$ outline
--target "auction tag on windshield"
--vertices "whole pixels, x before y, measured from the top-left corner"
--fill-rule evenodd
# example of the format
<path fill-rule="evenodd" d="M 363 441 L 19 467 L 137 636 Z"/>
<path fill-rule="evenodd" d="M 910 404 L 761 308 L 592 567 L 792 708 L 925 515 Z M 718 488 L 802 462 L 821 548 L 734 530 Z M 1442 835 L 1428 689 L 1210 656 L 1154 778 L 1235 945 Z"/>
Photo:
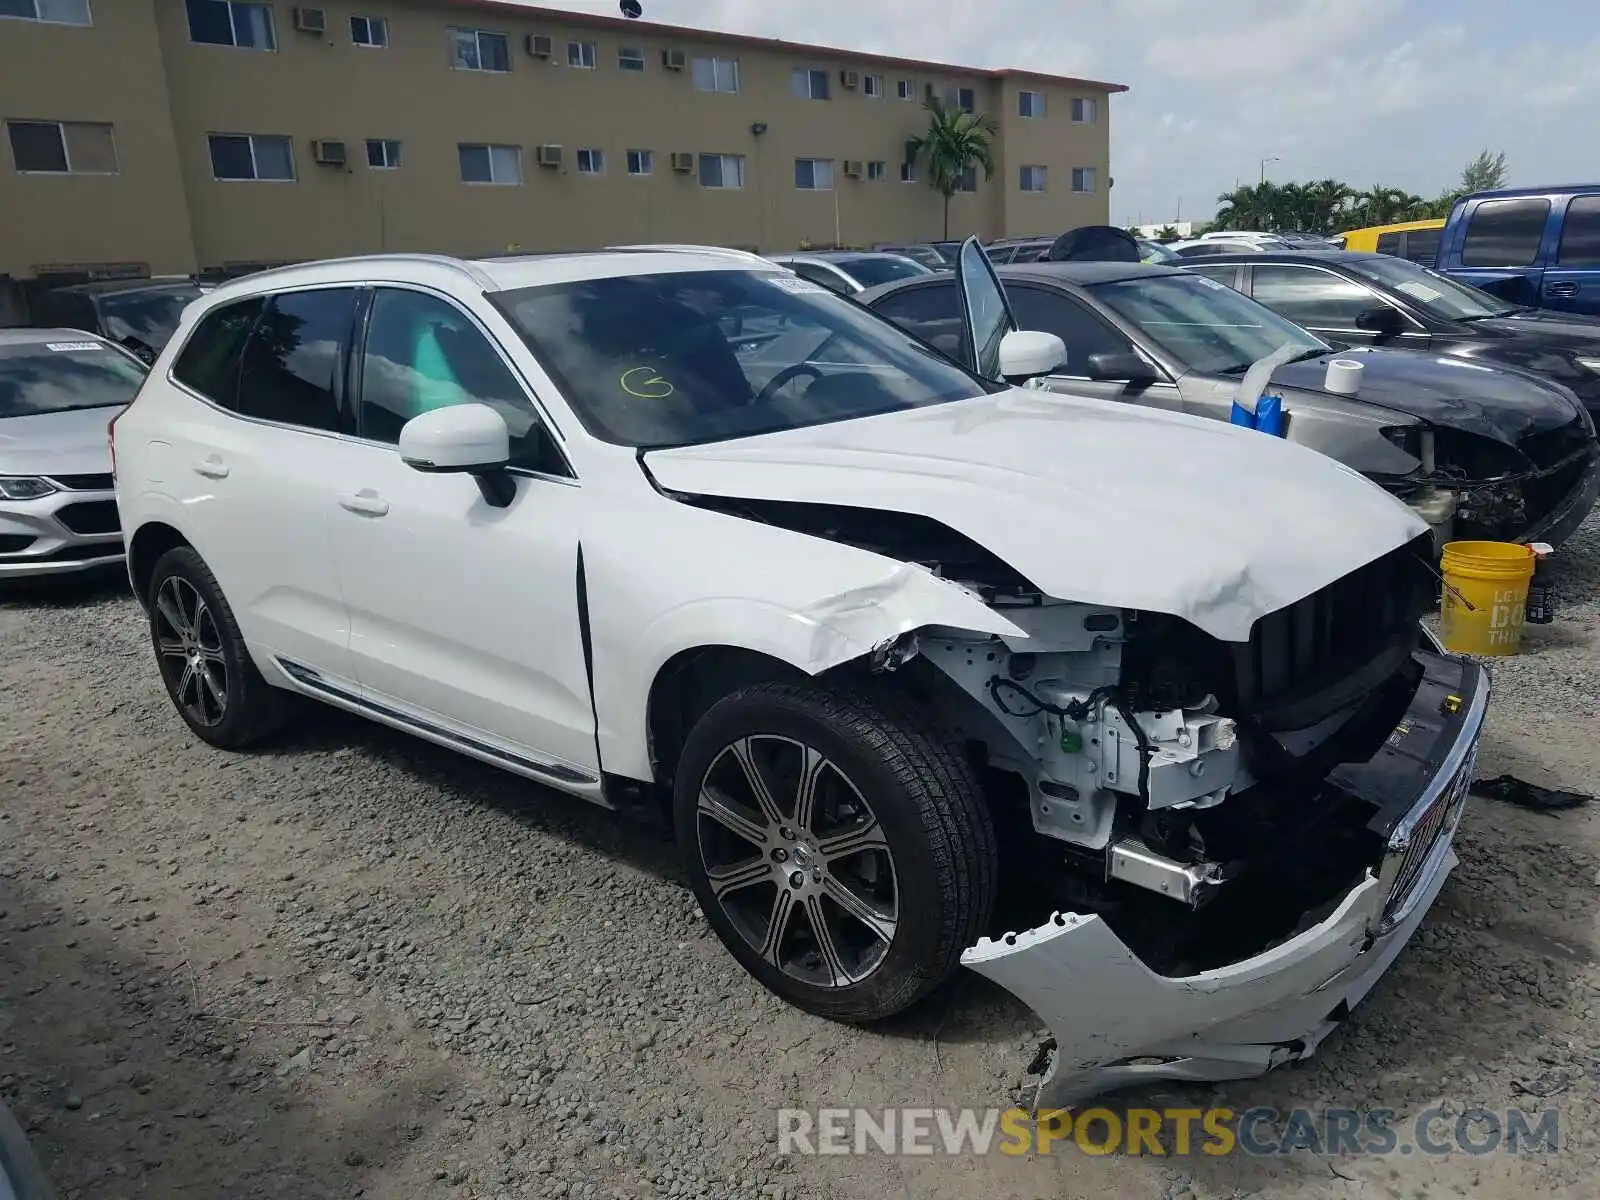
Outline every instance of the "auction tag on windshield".
<path fill-rule="evenodd" d="M 1440 299 L 1443 293 L 1421 282 L 1408 280 L 1396 285 L 1396 289 L 1424 302 L 1432 302 Z"/>
<path fill-rule="evenodd" d="M 53 352 L 97 351 L 108 348 L 97 342 L 66 342 L 64 343 L 46 343 L 46 348 Z"/>
<path fill-rule="evenodd" d="M 816 283 L 798 276 L 773 274 L 765 277 L 772 285 L 792 294 L 828 294 L 828 289 Z"/>

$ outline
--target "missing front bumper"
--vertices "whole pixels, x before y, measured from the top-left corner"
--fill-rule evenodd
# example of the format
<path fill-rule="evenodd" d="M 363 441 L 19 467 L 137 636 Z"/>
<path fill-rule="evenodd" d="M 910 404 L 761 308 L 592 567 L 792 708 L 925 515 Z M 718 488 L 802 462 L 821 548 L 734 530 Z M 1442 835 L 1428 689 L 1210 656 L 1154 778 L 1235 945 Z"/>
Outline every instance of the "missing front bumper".
<path fill-rule="evenodd" d="M 1040 927 L 992 940 L 986 938 L 962 954 L 965 965 L 1006 988 L 1036 1012 L 1055 1037 L 1055 1051 L 1035 1100 L 1038 1109 L 1065 1108 L 1115 1088 L 1159 1080 L 1215 1081 L 1251 1077 L 1289 1061 L 1308 1058 L 1355 1004 L 1362 1000 L 1417 929 L 1457 860 L 1450 845 L 1464 806 L 1488 699 L 1488 677 L 1474 667 L 1458 718 L 1447 723 L 1425 757 L 1434 766 L 1425 786 L 1387 835 L 1387 854 L 1323 921 L 1259 955 L 1185 978 L 1161 976 L 1145 965 L 1100 917 L 1058 913 Z M 1412 711 L 1395 731 L 1403 743 L 1422 714 Z M 1393 740 L 1374 760 L 1401 753 Z"/>

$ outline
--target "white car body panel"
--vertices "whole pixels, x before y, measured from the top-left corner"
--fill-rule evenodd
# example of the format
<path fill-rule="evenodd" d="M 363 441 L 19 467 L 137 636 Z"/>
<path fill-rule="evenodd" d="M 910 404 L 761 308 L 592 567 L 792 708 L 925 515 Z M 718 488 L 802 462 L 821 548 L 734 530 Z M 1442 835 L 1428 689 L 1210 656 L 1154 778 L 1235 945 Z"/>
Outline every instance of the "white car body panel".
<path fill-rule="evenodd" d="M 998 395 L 746 439 L 648 453 L 645 463 L 667 489 L 770 500 L 826 498 L 832 503 L 926 514 L 987 546 L 1051 597 L 1173 614 L 1226 641 L 1246 641 L 1253 621 L 1311 593 L 1427 529 L 1409 509 L 1355 472 L 1320 454 L 1204 419 L 1053 393 L 1045 398 L 1028 388 Z M 1160 481 L 1160 486 L 1128 486 L 1134 480 Z"/>

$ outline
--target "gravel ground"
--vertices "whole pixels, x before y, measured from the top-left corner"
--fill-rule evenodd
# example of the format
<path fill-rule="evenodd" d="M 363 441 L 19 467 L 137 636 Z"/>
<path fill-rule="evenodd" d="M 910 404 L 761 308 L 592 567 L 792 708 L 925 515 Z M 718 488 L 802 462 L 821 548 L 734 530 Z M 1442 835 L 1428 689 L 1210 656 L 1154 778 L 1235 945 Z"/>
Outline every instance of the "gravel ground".
<path fill-rule="evenodd" d="M 162 692 L 136 608 L 115 579 L 0 593 L 0 1097 L 18 1114 L 63 1197 L 408 1197 L 1005 1198 L 1432 1197 L 1592 1196 L 1600 1151 L 1600 938 L 1591 906 L 1600 884 L 1600 823 L 1588 810 L 1551 818 L 1475 799 L 1457 843 L 1463 861 L 1415 943 L 1313 1063 L 1226 1087 L 1153 1089 L 1124 1101 L 1157 1105 L 1382 1105 L 1411 1115 L 1432 1105 L 1561 1107 L 1565 1145 L 1561 1154 L 1375 1158 L 1091 1157 L 1070 1149 L 1041 1159 L 784 1158 L 776 1154 L 774 1109 L 788 1105 L 1008 1105 L 1039 1037 L 1027 1011 L 970 975 L 928 1010 L 870 1032 L 829 1024 L 781 1005 L 746 978 L 701 922 L 663 835 L 375 726 L 322 710 L 270 752 L 242 757 L 209 750 L 187 733 Z M 1600 516 L 1560 556 L 1558 624 L 1530 631 L 1526 653 L 1496 666 L 1497 694 L 1479 770 L 1592 789 L 1600 743 Z"/>

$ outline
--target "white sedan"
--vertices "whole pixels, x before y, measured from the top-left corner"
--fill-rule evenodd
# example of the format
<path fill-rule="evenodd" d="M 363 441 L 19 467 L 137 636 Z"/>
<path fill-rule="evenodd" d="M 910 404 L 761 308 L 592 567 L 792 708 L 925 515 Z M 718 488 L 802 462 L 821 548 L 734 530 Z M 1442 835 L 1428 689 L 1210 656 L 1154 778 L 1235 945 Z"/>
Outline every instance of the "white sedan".
<path fill-rule="evenodd" d="M 907 1009 L 968 963 L 1028 1001 L 1054 1029 L 1057 1051 L 1043 1104 L 1153 1077 L 1224 1078 L 1307 1055 L 1400 951 L 1443 882 L 1488 689 L 1482 672 L 1419 638 L 1431 537 L 1409 510 L 1354 473 L 1307 449 L 1217 422 L 1012 386 L 1063 361 L 1058 337 L 1007 330 L 1008 304 L 980 247 L 968 241 L 958 271 L 976 375 L 870 312 L 752 254 L 671 246 L 479 261 L 402 254 L 295 266 L 237 279 L 196 302 L 112 434 L 131 579 L 149 618 L 152 652 L 177 711 L 200 739 L 235 751 L 264 742 L 308 699 L 353 711 L 607 807 L 663 804 L 671 813 L 694 892 L 726 948 L 767 988 L 813 1013 L 863 1022 Z"/>

